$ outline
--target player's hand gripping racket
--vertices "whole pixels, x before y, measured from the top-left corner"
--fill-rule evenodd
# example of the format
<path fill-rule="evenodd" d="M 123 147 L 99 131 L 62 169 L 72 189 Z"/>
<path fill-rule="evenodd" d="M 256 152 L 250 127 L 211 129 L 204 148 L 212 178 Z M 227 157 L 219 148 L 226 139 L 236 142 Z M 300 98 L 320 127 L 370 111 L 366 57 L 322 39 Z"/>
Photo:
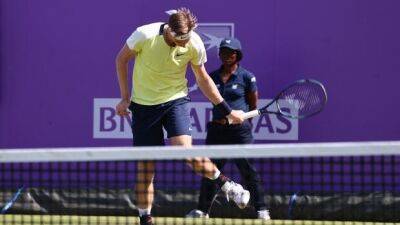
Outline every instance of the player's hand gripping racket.
<path fill-rule="evenodd" d="M 319 82 L 315 80 L 309 79 L 302 79 L 304 80 L 299 80 L 289 86 L 282 91 L 267 105 L 259 109 L 244 113 L 244 119 L 255 117 L 267 113 L 280 115 L 291 118 L 300 119 L 312 116 L 322 111 L 327 101 L 327 94 L 324 86 Z M 268 108 L 275 103 L 276 110 L 272 111 Z"/>

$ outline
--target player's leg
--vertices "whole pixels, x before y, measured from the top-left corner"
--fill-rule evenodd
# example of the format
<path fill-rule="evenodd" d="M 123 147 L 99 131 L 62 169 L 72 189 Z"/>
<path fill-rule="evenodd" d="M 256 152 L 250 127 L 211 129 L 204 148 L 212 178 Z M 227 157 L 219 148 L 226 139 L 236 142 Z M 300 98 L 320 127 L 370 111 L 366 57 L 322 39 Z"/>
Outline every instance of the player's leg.
<path fill-rule="evenodd" d="M 166 111 L 162 121 L 163 125 L 167 132 L 168 137 L 170 141 L 171 145 L 184 146 L 188 148 L 192 147 L 191 126 L 189 107 L 190 98 L 185 97 L 166 103 L 165 105 Z M 211 179 L 215 179 L 216 174 L 219 175 L 220 173 L 214 164 L 207 158 L 199 157 L 187 159 L 187 163 L 194 169 L 194 171 L 206 177 Z"/>
<path fill-rule="evenodd" d="M 151 224 L 151 216 L 150 218 L 152 205 L 154 198 L 154 191 L 153 180 L 155 172 L 154 167 L 154 162 L 148 161 L 142 162 L 138 162 L 137 169 L 138 167 L 136 186 L 137 206 L 139 211 L 139 215 L 141 219 L 143 224 Z"/>
<path fill-rule="evenodd" d="M 198 202 L 197 211 L 196 210 L 192 210 L 191 214 L 194 215 L 191 217 L 196 217 L 196 213 L 198 215 L 204 214 L 207 217 L 210 212 L 211 207 L 214 200 L 219 189 L 218 185 L 213 181 L 207 178 L 202 178 L 201 182 L 200 193 Z M 218 159 L 216 160 L 212 160 L 212 161 L 217 167 L 217 168 L 221 170 L 224 166 L 227 160 L 225 159 Z"/>
<path fill-rule="evenodd" d="M 194 171 L 211 180 L 220 187 L 223 192 L 227 195 L 227 198 L 233 201 L 241 208 L 245 208 L 249 202 L 250 196 L 250 192 L 244 189 L 241 185 L 236 183 L 232 181 L 227 177 L 224 176 L 217 167 L 213 164 L 209 158 L 195 157 L 196 158 L 187 159 L 187 163 L 194 169 Z M 170 139 L 172 145 L 178 145 L 189 146 L 188 138 L 187 135 L 182 135 L 178 136 L 172 137 Z"/>
<path fill-rule="evenodd" d="M 202 217 L 208 217 L 209 212 L 213 202 L 219 189 L 215 182 L 207 178 L 202 178 L 201 182 L 200 193 L 197 208 L 190 211 L 186 216 L 187 217 L 197 218 Z M 207 134 L 205 142 L 208 145 L 213 145 L 224 144 L 226 143 L 226 139 L 229 134 L 225 128 L 226 127 L 210 122 L 207 125 Z M 212 159 L 212 161 L 217 167 L 220 171 L 223 168 L 227 160 L 223 159 Z M 225 135 L 219 135 L 223 133 Z"/>
<path fill-rule="evenodd" d="M 168 109 L 163 118 L 163 125 L 167 132 L 168 137 L 172 145 L 184 146 L 188 148 L 192 147 L 191 126 L 190 116 L 189 109 L 189 104 L 190 100 L 187 96 L 170 102 L 165 106 L 169 108 Z M 213 180 L 217 179 L 220 175 L 220 172 L 214 164 L 208 158 L 198 157 L 194 157 L 196 158 L 187 159 L 187 163 L 193 168 L 195 172 Z M 222 179 L 225 178 L 221 175 Z"/>
<path fill-rule="evenodd" d="M 164 106 L 168 108 L 163 118 L 163 125 L 167 132 L 168 137 L 173 145 L 179 145 L 189 147 L 192 145 L 190 116 L 188 104 L 190 100 L 187 98 L 182 98 L 172 101 Z M 246 190 L 244 190 L 242 186 L 232 181 L 221 173 L 216 166 L 212 163 L 210 159 L 201 157 L 194 157 L 196 158 L 187 159 L 187 163 L 194 169 L 194 171 L 216 182 L 224 193 L 241 208 L 246 207 L 250 197 L 250 193 Z"/>
<path fill-rule="evenodd" d="M 132 122 L 133 144 L 135 146 L 151 146 L 164 145 L 164 139 L 161 120 L 162 113 L 153 106 L 145 106 L 132 103 L 130 109 L 132 112 Z M 154 162 L 150 161 L 142 161 L 137 164 L 138 171 L 137 172 L 137 178 L 135 188 L 137 199 L 137 203 L 141 225 L 152 225 L 151 210 L 154 197 L 154 190 L 153 181 L 155 170 Z"/>
<path fill-rule="evenodd" d="M 220 173 L 217 167 L 212 163 L 210 159 L 202 157 L 194 157 L 196 158 L 191 158 L 186 160 L 188 164 L 192 167 L 195 172 L 210 179 L 215 179 L 215 176 L 219 175 Z M 181 135 L 177 136 L 174 136 L 169 138 L 171 145 L 182 146 L 184 146 L 190 148 L 192 145 L 192 139 L 190 135 Z"/>

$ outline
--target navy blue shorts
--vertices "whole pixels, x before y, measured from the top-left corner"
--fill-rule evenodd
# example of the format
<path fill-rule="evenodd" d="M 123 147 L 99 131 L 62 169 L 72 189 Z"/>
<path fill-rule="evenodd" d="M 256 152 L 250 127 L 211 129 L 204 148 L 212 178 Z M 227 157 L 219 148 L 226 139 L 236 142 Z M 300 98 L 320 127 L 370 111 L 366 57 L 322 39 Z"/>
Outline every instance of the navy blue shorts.
<path fill-rule="evenodd" d="M 157 105 L 142 105 L 132 102 L 129 108 L 132 112 L 132 122 L 133 144 L 135 146 L 151 146 L 164 145 L 164 137 L 163 128 L 166 130 L 168 138 L 182 135 L 191 135 L 191 125 L 189 107 L 190 97 L 184 97 Z"/>

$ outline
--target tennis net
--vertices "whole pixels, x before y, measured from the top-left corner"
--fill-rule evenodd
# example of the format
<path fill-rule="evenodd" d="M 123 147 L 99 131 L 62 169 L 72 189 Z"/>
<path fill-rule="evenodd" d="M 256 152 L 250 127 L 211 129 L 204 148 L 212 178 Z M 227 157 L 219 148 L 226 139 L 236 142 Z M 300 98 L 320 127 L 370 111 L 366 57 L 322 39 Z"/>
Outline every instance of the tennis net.
<path fill-rule="evenodd" d="M 195 224 L 240 225 L 273 224 L 387 224 L 400 222 L 400 142 L 366 142 L 348 143 L 275 144 L 251 145 L 197 146 L 190 149 L 179 147 L 134 147 L 34 149 L 0 149 L 0 224 L 61 224 L 94 224 L 138 224 L 137 199 L 135 188 L 141 183 L 136 174 L 144 171 L 137 166 L 142 162 L 155 163 L 154 198 L 152 213 L 156 225 L 172 224 L 176 225 Z M 250 202 L 246 208 L 240 209 L 219 190 L 208 205 L 208 218 L 184 218 L 191 210 L 199 208 L 198 204 L 201 187 L 201 177 L 192 171 L 185 162 L 185 158 L 208 157 L 216 160 L 227 159 L 227 163 L 222 170 L 223 174 L 250 190 L 251 195 Z M 240 169 L 244 159 L 257 170 L 258 176 L 254 177 Z M 258 219 L 260 208 L 269 211 L 272 220 Z M 259 182 L 261 191 L 255 197 L 252 182 Z"/>

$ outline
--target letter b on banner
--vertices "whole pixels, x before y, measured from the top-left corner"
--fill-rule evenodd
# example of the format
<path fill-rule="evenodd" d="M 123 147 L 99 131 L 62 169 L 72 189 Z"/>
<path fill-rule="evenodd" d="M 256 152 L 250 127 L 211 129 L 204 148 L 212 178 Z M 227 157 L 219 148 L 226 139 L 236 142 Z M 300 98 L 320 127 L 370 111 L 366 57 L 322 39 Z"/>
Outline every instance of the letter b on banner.
<path fill-rule="evenodd" d="M 102 99 L 94 99 L 93 116 L 93 138 L 132 138 L 131 125 L 131 120 L 130 116 L 124 117 L 119 116 L 116 114 L 115 107 L 118 103 L 120 99 L 108 98 Z"/>

